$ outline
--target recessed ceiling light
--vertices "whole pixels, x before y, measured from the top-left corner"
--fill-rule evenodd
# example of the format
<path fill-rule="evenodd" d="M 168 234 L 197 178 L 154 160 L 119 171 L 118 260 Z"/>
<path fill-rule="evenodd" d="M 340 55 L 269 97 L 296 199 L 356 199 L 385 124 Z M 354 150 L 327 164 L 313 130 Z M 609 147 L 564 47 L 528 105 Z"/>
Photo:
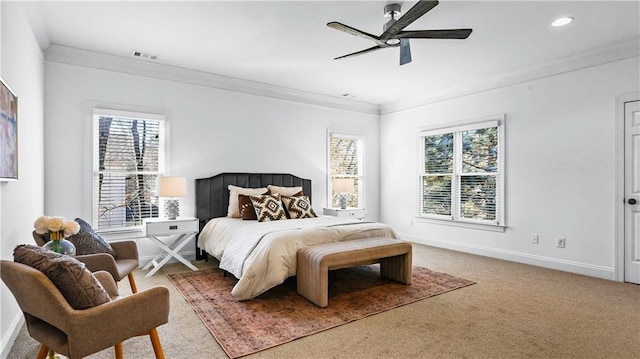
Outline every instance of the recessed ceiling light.
<path fill-rule="evenodd" d="M 573 21 L 574 20 L 573 17 L 560 17 L 552 22 L 552 26 L 557 27 L 559 27 L 567 25 Z"/>

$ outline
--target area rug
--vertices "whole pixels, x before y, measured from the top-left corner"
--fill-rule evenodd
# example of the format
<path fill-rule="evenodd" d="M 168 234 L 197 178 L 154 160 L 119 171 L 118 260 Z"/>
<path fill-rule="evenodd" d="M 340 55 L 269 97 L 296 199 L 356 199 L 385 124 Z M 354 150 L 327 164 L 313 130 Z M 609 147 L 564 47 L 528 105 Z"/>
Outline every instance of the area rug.
<path fill-rule="evenodd" d="M 169 278 L 196 312 L 230 358 L 238 358 L 385 311 L 473 284 L 472 281 L 414 266 L 412 285 L 404 285 L 379 277 L 379 264 L 331 271 L 328 308 L 319 308 L 296 293 L 295 278 L 290 278 L 283 284 L 272 289 L 253 300 L 237 302 L 230 293 L 237 280 L 231 276 L 224 277 L 222 271 L 214 269 L 168 274 Z"/>

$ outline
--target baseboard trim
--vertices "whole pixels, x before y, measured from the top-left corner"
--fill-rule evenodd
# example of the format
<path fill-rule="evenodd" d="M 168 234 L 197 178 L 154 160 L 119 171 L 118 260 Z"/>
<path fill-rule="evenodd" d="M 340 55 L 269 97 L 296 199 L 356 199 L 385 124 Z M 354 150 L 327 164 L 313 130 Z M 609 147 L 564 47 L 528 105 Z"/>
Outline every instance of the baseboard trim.
<path fill-rule="evenodd" d="M 8 358 L 9 353 L 25 321 L 22 311 L 18 310 L 16 315 L 10 324 L 7 332 L 10 334 L 3 338 L 2 338 L 0 354 L 1 358 L 4 359 Z"/>
<path fill-rule="evenodd" d="M 594 277 L 610 280 L 616 280 L 615 271 L 613 267 L 598 266 L 589 264 L 549 257 L 481 246 L 449 242 L 425 238 L 405 233 L 399 233 L 400 238 L 415 243 L 473 254 L 515 262 L 584 275 Z"/>

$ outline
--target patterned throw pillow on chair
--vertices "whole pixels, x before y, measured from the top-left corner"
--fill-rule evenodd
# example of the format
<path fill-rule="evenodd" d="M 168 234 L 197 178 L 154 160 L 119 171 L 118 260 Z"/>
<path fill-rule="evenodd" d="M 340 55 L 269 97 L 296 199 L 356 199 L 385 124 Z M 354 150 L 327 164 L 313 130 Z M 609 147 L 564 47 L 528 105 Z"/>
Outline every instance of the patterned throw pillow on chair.
<path fill-rule="evenodd" d="M 111 255 L 115 258 L 118 257 L 116 253 L 108 242 L 105 240 L 97 233 L 93 229 L 87 222 L 80 218 L 76 218 L 75 220 L 80 226 L 80 231 L 76 234 L 68 237 L 67 240 L 71 241 L 76 246 L 76 255 L 81 255 L 101 253 L 107 253 Z"/>
<path fill-rule="evenodd" d="M 286 214 L 282 205 L 281 199 L 279 194 L 272 195 L 250 196 L 251 201 L 255 210 L 257 218 L 259 222 L 279 220 L 283 220 L 287 218 Z"/>
<path fill-rule="evenodd" d="M 109 295 L 99 282 L 85 266 L 83 263 L 70 256 L 59 254 L 41 247 L 30 245 L 18 245 L 14 250 L 14 261 L 20 263 L 27 265 L 44 273 L 59 290 L 72 308 L 79 310 L 85 309 L 109 302 L 111 299 Z"/>
<path fill-rule="evenodd" d="M 290 219 L 311 218 L 316 218 L 317 216 L 314 211 L 311 205 L 309 198 L 306 196 L 302 196 L 298 197 L 282 197 L 282 201 L 288 214 Z"/>

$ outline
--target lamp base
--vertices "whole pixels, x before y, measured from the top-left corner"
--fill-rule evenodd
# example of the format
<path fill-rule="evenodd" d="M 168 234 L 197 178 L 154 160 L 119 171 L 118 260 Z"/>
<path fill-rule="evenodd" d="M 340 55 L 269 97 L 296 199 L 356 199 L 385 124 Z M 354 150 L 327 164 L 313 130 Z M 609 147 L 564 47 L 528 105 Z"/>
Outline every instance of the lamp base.
<path fill-rule="evenodd" d="M 339 200 L 339 204 L 341 209 L 346 209 L 347 207 L 347 197 L 346 193 L 341 193 L 340 196 Z"/>
<path fill-rule="evenodd" d="M 165 215 L 167 219 L 171 220 L 175 220 L 179 215 L 179 201 L 174 199 L 167 199 L 169 200 L 165 200 Z"/>

